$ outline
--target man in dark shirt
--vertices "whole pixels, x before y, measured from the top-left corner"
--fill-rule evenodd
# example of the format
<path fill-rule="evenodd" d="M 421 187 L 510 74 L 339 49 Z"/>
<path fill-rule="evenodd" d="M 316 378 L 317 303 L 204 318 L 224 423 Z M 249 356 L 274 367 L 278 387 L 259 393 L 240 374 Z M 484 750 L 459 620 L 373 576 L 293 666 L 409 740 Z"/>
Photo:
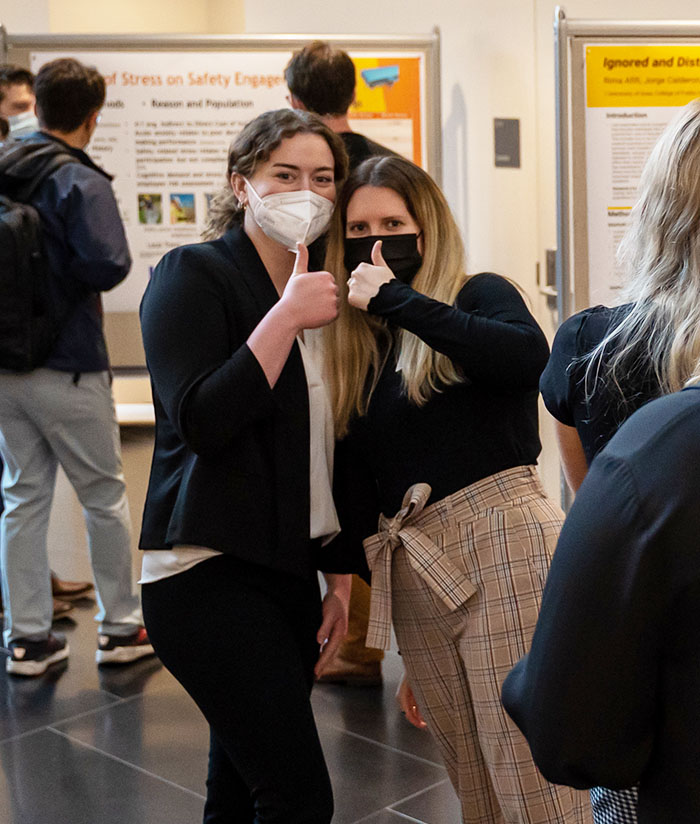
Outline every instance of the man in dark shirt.
<path fill-rule="evenodd" d="M 351 171 L 370 156 L 396 154 L 389 149 L 352 130 L 348 120 L 348 111 L 354 99 L 356 82 L 355 67 L 348 54 L 321 41 L 315 41 L 294 53 L 285 70 L 285 77 L 290 93 L 289 101 L 292 108 L 313 112 L 332 130 L 342 138 L 347 152 Z M 369 587 L 360 577 L 353 576 L 348 636 L 340 648 L 334 663 L 329 666 L 319 680 L 325 683 L 343 683 L 364 686 L 381 685 L 381 663 L 384 653 L 380 650 L 369 649 L 365 645 L 369 615 Z"/>
<path fill-rule="evenodd" d="M 633 414 L 592 463 L 563 527 L 551 567 L 530 653 L 510 672 L 503 686 L 503 705 L 527 738 L 537 765 L 548 780 L 582 789 L 597 786 L 619 789 L 639 783 L 638 819 L 641 824 L 696 824 L 700 819 L 700 656 L 697 651 L 700 635 L 700 521 L 700 386 L 652 401 Z"/>
<path fill-rule="evenodd" d="M 32 133 L 38 130 L 39 126 L 35 113 L 34 76 L 32 72 L 22 67 L 12 64 L 2 64 L 0 68 L 0 130 L 4 121 L 7 129 L 0 138 L 0 145 L 7 139 L 15 139 Z M 74 607 L 67 601 L 82 597 L 93 589 L 92 583 L 87 581 L 78 582 L 61 580 L 54 572 L 51 572 L 52 593 L 66 600 L 53 599 L 53 618 L 61 618 Z M 4 509 L 0 495 L 0 515 Z M 0 460 L 0 476 L 2 473 L 2 464 Z M 0 599 L 0 611 L 3 606 Z"/>
<path fill-rule="evenodd" d="M 71 59 L 60 59 L 44 65 L 35 79 L 36 105 L 41 131 L 8 145 L 0 160 L 0 187 L 9 193 L 36 175 L 36 168 L 52 153 L 70 156 L 37 189 L 30 202 L 39 211 L 51 274 L 50 287 L 54 302 L 63 308 L 63 325 L 45 365 L 28 373 L 0 373 L 0 453 L 5 464 L 1 485 L 5 506 L 0 526 L 5 622 L 4 641 L 10 652 L 6 667 L 10 673 L 28 676 L 41 675 L 50 665 L 68 657 L 66 639 L 51 633 L 52 599 L 46 547 L 46 535 L 57 466 L 61 463 L 83 506 L 99 607 L 98 663 L 126 663 L 154 652 L 143 629 L 138 598 L 133 584 L 131 567 L 130 522 L 102 321 L 101 293 L 124 280 L 132 263 L 109 177 L 83 152 L 95 130 L 105 97 L 105 82 L 98 72 Z"/>
<path fill-rule="evenodd" d="M 290 93 L 289 101 L 292 108 L 313 112 L 333 131 L 340 135 L 348 153 L 351 171 L 361 162 L 371 156 L 396 154 L 389 149 L 352 130 L 348 120 L 348 112 L 354 100 L 356 83 L 355 66 L 348 54 L 321 41 L 314 41 L 299 51 L 295 52 L 285 70 L 285 77 Z"/>

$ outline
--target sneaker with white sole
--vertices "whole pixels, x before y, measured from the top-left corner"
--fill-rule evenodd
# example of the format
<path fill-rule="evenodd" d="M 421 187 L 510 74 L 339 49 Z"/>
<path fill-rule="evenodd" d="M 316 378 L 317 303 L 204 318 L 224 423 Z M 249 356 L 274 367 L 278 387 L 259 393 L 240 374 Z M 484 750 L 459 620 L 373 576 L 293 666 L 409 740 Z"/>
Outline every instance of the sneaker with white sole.
<path fill-rule="evenodd" d="M 10 657 L 6 660 L 6 671 L 12 675 L 35 676 L 43 674 L 51 665 L 66 659 L 69 654 L 69 648 L 64 635 L 50 633 L 46 640 L 34 641 L 27 639 L 16 639 L 9 644 Z"/>
<path fill-rule="evenodd" d="M 139 627 L 132 635 L 122 636 L 103 634 L 98 636 L 98 648 L 96 654 L 96 663 L 101 664 L 121 664 L 130 663 L 144 657 L 155 654 L 154 649 L 150 642 L 145 627 Z"/>

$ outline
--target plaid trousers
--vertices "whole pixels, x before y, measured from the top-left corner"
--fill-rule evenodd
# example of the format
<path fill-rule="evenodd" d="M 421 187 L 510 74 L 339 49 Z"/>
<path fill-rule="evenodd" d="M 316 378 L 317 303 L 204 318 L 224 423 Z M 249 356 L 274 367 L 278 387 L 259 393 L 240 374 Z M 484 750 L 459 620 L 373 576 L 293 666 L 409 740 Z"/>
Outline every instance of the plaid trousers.
<path fill-rule="evenodd" d="M 388 589 L 394 628 L 407 672 L 420 709 L 436 741 L 462 806 L 463 824 L 591 824 L 589 793 L 547 783 L 534 765 L 526 740 L 504 711 L 500 701 L 501 685 L 511 667 L 527 652 L 538 616 L 541 594 L 564 515 L 545 495 L 534 467 L 521 466 L 490 476 L 412 515 L 408 531 L 419 532 L 435 553 L 442 556 L 438 578 L 448 569 L 449 583 L 462 576 L 457 588 L 468 596 L 457 608 L 436 591 L 435 576 L 428 584 L 424 570 L 402 543 L 401 529 L 392 525 L 391 583 Z"/>

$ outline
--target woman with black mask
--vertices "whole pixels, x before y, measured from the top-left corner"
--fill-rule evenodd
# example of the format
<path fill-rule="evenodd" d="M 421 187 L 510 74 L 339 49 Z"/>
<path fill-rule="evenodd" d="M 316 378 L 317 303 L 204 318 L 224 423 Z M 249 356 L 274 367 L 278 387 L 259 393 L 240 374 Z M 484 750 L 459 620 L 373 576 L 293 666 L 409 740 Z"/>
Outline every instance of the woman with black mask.
<path fill-rule="evenodd" d="M 443 195 L 427 173 L 403 158 L 381 157 L 367 160 L 350 176 L 339 198 L 330 231 L 326 268 L 337 276 L 341 299 L 339 320 L 324 330 L 329 381 L 339 442 L 336 453 L 336 502 L 343 531 L 338 539 L 351 545 L 363 539 L 373 585 L 367 646 L 388 647 L 391 618 L 408 675 L 397 696 L 408 721 L 433 732 L 461 802 L 464 824 L 507 821 L 534 824 L 591 821 L 587 795 L 547 783 L 535 768 L 526 742 L 500 706 L 500 686 L 510 667 L 529 646 L 562 515 L 541 489 L 535 466 L 540 449 L 537 416 L 538 379 L 549 355 L 546 341 L 518 291 L 506 278 L 487 273 L 466 277 L 462 239 Z"/>

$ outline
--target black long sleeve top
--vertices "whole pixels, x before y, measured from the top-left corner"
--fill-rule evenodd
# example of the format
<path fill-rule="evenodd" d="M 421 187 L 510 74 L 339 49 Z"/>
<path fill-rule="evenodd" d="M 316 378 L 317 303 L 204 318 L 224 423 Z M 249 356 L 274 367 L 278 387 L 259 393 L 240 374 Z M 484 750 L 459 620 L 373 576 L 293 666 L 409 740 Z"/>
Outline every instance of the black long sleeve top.
<path fill-rule="evenodd" d="M 695 387 L 652 401 L 632 415 L 593 462 L 564 525 L 551 566 L 530 653 L 513 668 L 503 686 L 503 703 L 528 740 L 536 763 L 549 781 L 581 788 L 596 786 L 623 788 L 639 782 L 639 824 L 696 824 L 700 819 L 700 657 L 697 644 L 700 637 L 700 508 L 697 501 L 700 484 L 700 388 Z"/>
<path fill-rule="evenodd" d="M 539 440 L 537 402 L 539 377 L 547 361 L 549 345 L 518 290 L 505 278 L 485 272 L 469 279 L 459 293 L 454 307 L 429 298 L 396 279 L 384 284 L 369 305 L 369 312 L 385 318 L 390 325 L 408 330 L 451 359 L 465 377 L 464 382 L 435 392 L 427 403 L 419 407 L 406 397 L 393 351 L 389 356 L 374 392 L 366 415 L 352 422 L 349 434 L 337 447 L 336 499 L 346 538 L 360 539 L 375 531 L 379 510 L 390 516 L 398 510 L 407 487 L 422 481 L 432 486 L 432 502 L 495 473 L 518 465 L 535 464 L 541 447 Z"/>

